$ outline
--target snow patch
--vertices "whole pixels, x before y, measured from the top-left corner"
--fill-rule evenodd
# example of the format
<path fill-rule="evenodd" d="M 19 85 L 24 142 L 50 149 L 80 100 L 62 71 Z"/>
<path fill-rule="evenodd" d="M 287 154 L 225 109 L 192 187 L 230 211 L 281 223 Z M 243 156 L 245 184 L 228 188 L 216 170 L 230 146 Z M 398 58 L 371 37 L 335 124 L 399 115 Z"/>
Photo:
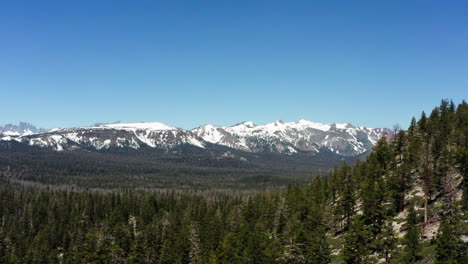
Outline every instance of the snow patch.
<path fill-rule="evenodd" d="M 144 122 L 140 123 L 122 123 L 106 124 L 100 125 L 97 127 L 110 128 L 118 129 L 131 130 L 139 130 L 143 129 L 156 130 L 177 130 L 177 128 L 169 126 L 166 125 L 158 122 Z"/>

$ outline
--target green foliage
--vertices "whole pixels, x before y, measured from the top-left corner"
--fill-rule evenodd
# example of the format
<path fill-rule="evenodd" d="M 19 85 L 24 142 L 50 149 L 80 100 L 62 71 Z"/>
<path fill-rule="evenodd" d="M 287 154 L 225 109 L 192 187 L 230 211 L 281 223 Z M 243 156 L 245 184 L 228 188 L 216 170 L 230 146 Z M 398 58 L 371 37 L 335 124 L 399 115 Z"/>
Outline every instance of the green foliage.
<path fill-rule="evenodd" d="M 417 262 L 418 251 L 420 250 L 419 238 L 420 234 L 419 228 L 417 225 L 417 215 L 414 209 L 414 205 L 410 205 L 408 215 L 406 220 L 406 224 L 407 230 L 403 240 L 404 249 L 404 253 L 402 259 L 402 263 L 408 264 Z"/>
<path fill-rule="evenodd" d="M 394 232 L 393 228 L 390 223 L 390 219 L 388 219 L 387 223 L 383 228 L 381 232 L 382 233 L 379 233 L 374 242 L 374 247 L 381 257 L 385 259 L 385 263 L 390 263 L 391 259 L 393 253 L 397 247 L 397 243 L 398 243 L 395 232 Z"/>
<path fill-rule="evenodd" d="M 91 159 L 104 156 L 76 156 L 80 169 L 71 171 L 66 166 L 74 156 L 61 156 L 65 161 L 49 164 L 50 159 L 29 154 L 16 157 L 0 155 L 0 263 L 193 263 L 376 263 L 378 258 L 388 263 L 467 263 L 467 245 L 459 239 L 467 232 L 468 182 L 468 105 L 464 102 L 457 106 L 445 100 L 428 117 L 423 113 L 419 120 L 413 119 L 408 131 L 398 131 L 379 140 L 371 154 L 364 161 L 358 160 L 352 165 L 344 164 L 326 175 L 318 174 L 302 184 L 291 185 L 283 189 L 267 189 L 273 178 L 262 169 L 242 168 L 235 173 L 246 174 L 236 179 L 232 168 L 207 168 L 178 165 L 183 174 L 174 173 L 174 167 L 150 161 L 145 157 L 126 165 L 118 156 L 105 156 L 107 165 L 101 168 Z M 238 190 L 216 190 L 218 180 L 224 177 L 231 179 L 233 184 L 244 183 Z M 428 239 L 427 225 L 437 222 L 445 218 L 435 239 Z M 280 177 L 285 170 L 274 171 L 274 177 Z M 395 219 L 397 224 L 403 224 L 399 230 L 393 229 Z M 147 190 L 138 189 L 144 184 L 150 184 Z M 395 232 L 405 232 L 400 240 Z M 22 169 L 12 172 L 9 166 Z M 78 182 L 81 188 L 69 187 Z M 82 189 L 96 186 L 100 188 L 91 190 Z M 461 191 L 463 196 L 461 201 L 457 200 Z M 203 191 L 193 186 L 204 186 Z M 64 174 L 58 178 L 57 170 Z M 259 190 L 244 191 L 253 187 Z"/>
<path fill-rule="evenodd" d="M 452 225 L 450 225 L 447 221 L 443 221 L 439 230 L 439 232 L 436 238 L 436 263 L 441 264 L 455 264 L 462 263 L 463 254 L 466 254 L 466 252 L 463 252 L 463 248 L 453 229 Z"/>
<path fill-rule="evenodd" d="M 348 232 L 345 237 L 345 242 L 343 252 L 343 258 L 346 264 L 350 264 L 371 263 L 369 257 L 371 252 L 368 245 L 372 236 L 370 231 L 366 227 L 360 217 L 354 217 L 352 223 Z"/>

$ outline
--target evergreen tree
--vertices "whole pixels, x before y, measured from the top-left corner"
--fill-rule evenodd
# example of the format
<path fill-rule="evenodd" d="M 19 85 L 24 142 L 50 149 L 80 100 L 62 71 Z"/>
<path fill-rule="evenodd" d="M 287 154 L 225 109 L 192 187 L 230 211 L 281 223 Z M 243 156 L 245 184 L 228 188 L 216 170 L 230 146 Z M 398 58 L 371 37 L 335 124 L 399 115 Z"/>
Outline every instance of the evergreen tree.
<path fill-rule="evenodd" d="M 345 231 L 349 228 L 350 224 L 350 218 L 354 215 L 355 201 L 355 186 L 351 172 L 351 168 L 348 165 L 344 164 L 341 168 L 335 172 L 338 176 L 339 181 L 338 198 L 335 213 Z"/>
<path fill-rule="evenodd" d="M 435 263 L 442 264 L 456 264 L 461 263 L 460 259 L 462 252 L 459 252 L 458 242 L 458 238 L 454 234 L 452 226 L 448 222 L 444 220 L 439 228 L 439 232 L 436 238 L 436 256 L 437 262 Z"/>
<path fill-rule="evenodd" d="M 303 248 L 305 263 L 316 264 L 326 264 L 331 262 L 331 257 L 330 259 L 331 253 L 328 244 L 326 240 L 326 231 L 323 226 L 319 226 L 311 230 L 306 230 L 300 235 L 305 237 L 299 239 L 303 243 Z"/>
<path fill-rule="evenodd" d="M 362 264 L 371 263 L 369 258 L 370 252 L 368 245 L 369 238 L 371 238 L 371 234 L 366 228 L 359 216 L 354 217 L 350 228 L 345 237 L 345 241 L 342 256 L 346 264 Z"/>
<path fill-rule="evenodd" d="M 397 239 L 395 233 L 391 224 L 391 219 L 388 219 L 387 223 L 384 227 L 381 232 L 376 238 L 375 243 L 375 247 L 377 251 L 385 260 L 385 263 L 390 263 L 390 258 L 392 254 L 395 250 L 397 246 Z"/>
<path fill-rule="evenodd" d="M 242 238 L 242 234 L 232 232 L 227 234 L 220 248 L 219 258 L 218 259 L 219 263 L 227 263 L 225 264 L 231 263 L 235 264 L 248 263 L 251 261 L 247 255 L 246 257 L 245 251 L 245 247 L 244 242 Z"/>
<path fill-rule="evenodd" d="M 412 204 L 409 207 L 408 215 L 406 221 L 407 231 L 405 235 L 403 240 L 403 244 L 405 247 L 403 256 L 402 263 L 407 264 L 415 263 L 418 259 L 417 254 L 420 248 L 419 241 L 420 232 L 417 226 L 417 215 Z"/>

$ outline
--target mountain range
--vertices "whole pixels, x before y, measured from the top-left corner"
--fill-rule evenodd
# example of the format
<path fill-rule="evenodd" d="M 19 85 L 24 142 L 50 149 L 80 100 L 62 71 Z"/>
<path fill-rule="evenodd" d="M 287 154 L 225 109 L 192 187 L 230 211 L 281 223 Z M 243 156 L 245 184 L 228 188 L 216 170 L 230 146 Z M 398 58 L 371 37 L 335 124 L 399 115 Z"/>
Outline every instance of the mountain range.
<path fill-rule="evenodd" d="M 190 130 L 181 129 L 156 122 L 140 123 L 122 123 L 100 124 L 92 126 L 46 130 L 37 128 L 27 123 L 22 122 L 18 125 L 8 125 L 0 126 L 0 141 L 9 142 L 17 142 L 25 145 L 42 147 L 58 151 L 70 151 L 75 150 L 98 151 L 121 149 L 136 149 L 147 148 L 165 151 L 171 151 L 182 146 L 188 146 L 195 150 L 205 151 L 221 146 L 229 149 L 252 153 L 278 153 L 284 155 L 294 155 L 300 153 L 316 154 L 322 151 L 330 152 L 340 156 L 349 157 L 361 155 L 370 151 L 377 141 L 386 133 L 390 133 L 390 129 L 359 127 L 348 124 L 325 124 L 304 120 L 300 120 L 293 122 L 284 122 L 280 120 L 263 125 L 257 125 L 252 122 L 244 122 L 231 126 L 204 125 Z"/>
<path fill-rule="evenodd" d="M 26 122 L 19 122 L 18 126 L 13 124 L 0 125 L 0 134 L 2 134 L 8 136 L 13 136 L 28 135 L 41 132 L 45 132 L 46 130 L 42 128 L 38 128 L 31 124 Z"/>

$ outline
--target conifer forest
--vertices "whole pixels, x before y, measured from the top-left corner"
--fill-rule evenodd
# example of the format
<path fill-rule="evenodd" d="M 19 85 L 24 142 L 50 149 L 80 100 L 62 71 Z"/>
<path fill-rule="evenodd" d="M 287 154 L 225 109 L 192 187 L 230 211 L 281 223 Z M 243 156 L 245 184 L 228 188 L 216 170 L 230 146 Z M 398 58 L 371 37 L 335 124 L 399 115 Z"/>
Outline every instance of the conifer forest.
<path fill-rule="evenodd" d="M 348 160 L 329 172 L 321 170 L 309 171 L 305 179 L 293 180 L 287 173 L 274 184 L 266 186 L 247 181 L 243 182 L 245 188 L 220 188 L 210 180 L 201 183 L 205 188 L 172 186 L 168 177 L 168 183 L 155 189 L 145 189 L 144 185 L 132 186 L 132 177 L 116 177 L 114 186 L 103 185 L 98 188 L 86 188 L 100 182 L 99 175 L 79 178 L 82 186 L 68 185 L 65 174 L 71 170 L 39 168 L 37 163 L 21 160 L 30 155 L 21 151 L 0 153 L 0 263 L 32 264 L 119 263 L 183 264 L 302 263 L 320 264 L 413 263 L 462 264 L 468 262 L 468 105 L 465 101 L 455 105 L 451 100 L 444 100 L 430 112 L 413 119 L 407 130 L 396 127 L 379 140 L 370 154 L 353 160 Z M 107 170 L 103 177 L 111 178 L 114 172 Z M 58 159 L 55 157 L 41 164 L 52 164 Z M 191 168 L 187 168 L 184 177 L 190 177 Z M 219 170 L 207 174 L 232 173 Z M 34 181 L 47 173 L 48 179 Z M 116 175 L 127 168 L 115 169 Z M 80 170 L 86 170 L 86 163 L 82 163 Z M 264 173 L 256 179 L 270 177 Z M 150 180 L 145 179 L 142 184 L 150 184 Z"/>

